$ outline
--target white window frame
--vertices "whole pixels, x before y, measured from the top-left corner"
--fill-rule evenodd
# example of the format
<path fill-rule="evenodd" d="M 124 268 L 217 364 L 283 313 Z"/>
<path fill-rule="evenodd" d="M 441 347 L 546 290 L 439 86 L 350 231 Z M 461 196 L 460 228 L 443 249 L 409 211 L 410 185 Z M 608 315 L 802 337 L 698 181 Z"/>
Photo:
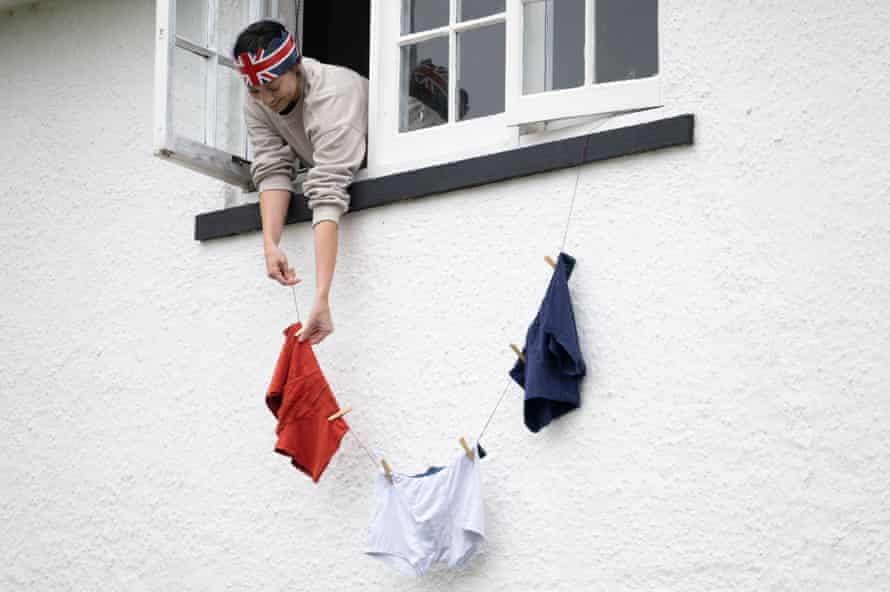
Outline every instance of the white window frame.
<path fill-rule="evenodd" d="M 583 86 L 524 95 L 522 91 L 524 5 L 535 0 L 506 0 L 508 19 L 507 52 L 506 109 L 508 125 L 519 125 L 577 117 L 634 110 L 662 106 L 660 71 L 652 77 L 594 84 L 595 56 L 595 0 L 586 0 L 585 7 L 584 82 Z M 659 0 L 659 30 L 657 51 L 660 60 L 661 52 L 663 1 Z"/>
<path fill-rule="evenodd" d="M 370 70 L 368 176 L 379 176 L 393 172 L 500 151 L 506 146 L 517 146 L 519 137 L 518 130 L 507 125 L 505 113 L 461 121 L 456 121 L 458 93 L 456 76 L 448 76 L 449 121 L 440 125 L 404 133 L 399 132 L 400 98 L 401 50 L 403 46 L 447 35 L 449 43 L 449 70 L 453 72 L 458 59 L 456 37 L 458 33 L 482 26 L 505 22 L 506 12 L 469 21 L 457 23 L 457 0 L 450 0 L 449 25 L 415 34 L 401 35 L 401 0 L 372 0 L 372 42 Z"/>
<path fill-rule="evenodd" d="M 593 84 L 594 0 L 586 0 L 585 86 L 522 96 L 523 5 L 530 0 L 506 0 L 504 12 L 469 21 L 457 22 L 458 0 L 450 0 L 449 24 L 434 30 L 405 35 L 401 34 L 401 0 L 357 0 L 371 2 L 371 26 L 368 167 L 357 174 L 356 179 L 371 178 L 504 151 L 518 147 L 590 133 L 596 129 L 619 127 L 624 120 L 613 116 L 661 106 L 662 67 L 660 62 L 657 74 L 648 78 Z M 248 191 L 255 191 L 247 160 L 213 146 L 217 114 L 217 68 L 236 66 L 229 56 L 220 53 L 216 23 L 218 0 L 206 0 L 207 18 L 205 39 L 200 43 L 176 34 L 176 0 L 156 0 L 156 35 L 154 154 Z M 449 76 L 449 121 L 443 125 L 402 133 L 398 131 L 401 46 L 443 35 L 449 39 L 449 67 L 453 72 L 458 62 L 456 36 L 465 30 L 505 22 L 505 112 L 457 122 L 457 76 Z M 202 143 L 179 134 L 173 127 L 173 88 L 174 58 L 177 46 L 205 59 L 204 117 L 205 136 Z M 249 21 L 269 16 L 279 18 L 279 0 L 249 0 Z M 660 61 L 667 0 L 658 0 L 658 56 Z M 303 2 L 299 2 L 293 22 L 285 23 L 301 37 Z M 249 158 L 246 128 L 240 132 Z"/>
<path fill-rule="evenodd" d="M 200 0 L 206 3 L 205 39 L 198 41 L 190 39 L 176 33 L 176 0 L 156 0 L 156 28 L 155 85 L 154 154 L 248 191 L 255 190 L 247 161 L 240 156 L 214 147 L 217 122 L 217 83 L 219 68 L 229 68 L 237 71 L 236 63 L 228 56 L 228 47 L 220 53 L 217 25 L 218 0 Z M 173 124 L 173 87 L 174 61 L 177 47 L 204 59 L 204 138 L 200 142 L 179 134 Z M 253 22 L 265 16 L 279 17 L 279 0 L 248 0 L 249 21 Z M 242 121 L 239 142 L 245 146 L 245 155 L 249 154 L 246 129 Z"/>
<path fill-rule="evenodd" d="M 505 13 L 458 24 L 456 17 L 458 0 L 451 1 L 449 25 L 409 35 L 401 35 L 401 0 L 372 0 L 372 23 L 370 81 L 368 178 L 504 151 L 518 147 L 587 133 L 596 128 L 613 127 L 603 122 L 604 117 L 662 106 L 661 47 L 666 0 L 658 0 L 658 74 L 648 78 L 593 84 L 594 66 L 595 0 L 585 0 L 585 85 L 575 88 L 522 95 L 523 41 L 523 5 L 530 0 L 506 0 Z M 399 132 L 400 46 L 439 36 L 447 31 L 449 38 L 449 70 L 454 73 L 457 62 L 455 36 L 458 32 L 493 22 L 506 22 L 505 113 L 456 122 L 454 105 L 457 98 L 457 76 L 449 76 L 449 123 L 408 132 Z M 573 118 L 583 118 L 570 129 L 558 123 Z M 553 134 L 553 128 L 563 128 Z"/>

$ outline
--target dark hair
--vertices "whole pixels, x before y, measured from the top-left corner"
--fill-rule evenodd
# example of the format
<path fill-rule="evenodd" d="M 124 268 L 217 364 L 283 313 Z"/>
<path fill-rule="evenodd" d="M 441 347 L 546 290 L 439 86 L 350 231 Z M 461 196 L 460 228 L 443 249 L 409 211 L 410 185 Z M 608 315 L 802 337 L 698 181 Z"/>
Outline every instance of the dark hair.
<path fill-rule="evenodd" d="M 258 49 L 266 47 L 269 42 L 280 37 L 287 32 L 286 28 L 280 23 L 272 20 L 262 20 L 251 24 L 239 34 L 233 49 L 233 56 L 236 60 L 239 54 L 246 52 L 255 53 Z"/>

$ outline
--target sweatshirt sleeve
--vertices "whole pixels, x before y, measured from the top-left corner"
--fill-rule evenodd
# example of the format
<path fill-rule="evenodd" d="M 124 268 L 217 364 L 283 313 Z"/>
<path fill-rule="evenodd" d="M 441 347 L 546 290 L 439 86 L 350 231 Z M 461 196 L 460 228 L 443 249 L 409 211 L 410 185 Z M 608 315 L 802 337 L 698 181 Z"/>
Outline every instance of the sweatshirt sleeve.
<path fill-rule="evenodd" d="M 314 164 L 309 170 L 303 183 L 303 190 L 309 207 L 313 212 L 313 226 L 324 220 L 339 221 L 340 216 L 348 210 L 350 202 L 348 189 L 365 156 L 367 120 L 367 94 L 363 84 L 357 91 L 343 92 L 320 98 L 314 108 L 312 117 L 307 122 L 307 135 L 312 143 Z"/>
<path fill-rule="evenodd" d="M 254 182 L 259 191 L 278 189 L 293 191 L 293 180 L 295 176 L 297 155 L 280 134 L 273 128 L 255 100 L 247 97 L 245 101 L 244 113 L 249 139 L 253 148 L 254 155 L 251 165 L 251 171 Z"/>

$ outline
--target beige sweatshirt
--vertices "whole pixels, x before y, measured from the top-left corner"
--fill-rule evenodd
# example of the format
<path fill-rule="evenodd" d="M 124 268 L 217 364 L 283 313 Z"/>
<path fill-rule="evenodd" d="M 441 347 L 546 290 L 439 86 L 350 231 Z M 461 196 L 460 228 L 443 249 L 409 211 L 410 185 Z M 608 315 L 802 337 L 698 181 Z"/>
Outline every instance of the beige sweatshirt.
<path fill-rule="evenodd" d="M 310 58 L 302 57 L 302 96 L 295 108 L 286 116 L 279 115 L 249 95 L 245 101 L 244 111 L 248 134 L 254 150 L 251 172 L 259 190 L 278 189 L 293 191 L 298 158 L 309 167 L 302 187 L 308 206 L 313 211 L 313 226 L 324 219 L 338 222 L 341 215 L 348 210 L 350 197 L 347 191 L 365 156 L 368 119 L 368 80 L 349 69 L 323 63 Z"/>

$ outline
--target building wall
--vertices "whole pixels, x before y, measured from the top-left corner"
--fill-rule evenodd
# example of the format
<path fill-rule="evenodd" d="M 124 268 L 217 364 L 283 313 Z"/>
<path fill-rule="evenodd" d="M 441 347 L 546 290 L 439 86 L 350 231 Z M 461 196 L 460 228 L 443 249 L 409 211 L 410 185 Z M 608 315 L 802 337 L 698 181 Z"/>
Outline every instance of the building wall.
<path fill-rule="evenodd" d="M 221 207 L 230 195 L 220 184 L 152 157 L 153 2 L 95 0 L 37 4 L 0 15 L 0 263 L 0 393 L 0 587 L 4 590 L 654 590 L 875 590 L 887 587 L 890 459 L 890 264 L 890 130 L 885 113 L 890 84 L 889 4 L 876 2 L 666 3 L 663 60 L 667 109 L 696 115 L 696 144 L 359 212 L 344 218 L 332 302 L 336 331 L 316 352 L 356 432 L 401 471 L 418 471 L 458 454 L 457 437 L 475 437 L 500 394 L 514 358 L 506 344 L 521 340 L 549 279 L 542 257 L 558 253 L 576 180 L 578 191 L 565 249 L 579 260 L 571 285 L 588 370 L 581 409 L 534 436 L 521 424 L 521 393 L 512 387 L 483 439 L 490 455 L 482 464 L 490 542 L 467 570 L 407 580 L 361 554 L 376 469 L 349 436 L 320 483 L 315 486 L 272 451 L 274 421 L 262 401 L 285 326 L 296 319 L 291 292 L 265 278 L 259 233 L 201 244 L 192 239 L 195 214 Z M 288 226 L 282 244 L 305 281 L 297 292 L 304 319 L 312 303 L 312 238 L 309 226 Z"/>

